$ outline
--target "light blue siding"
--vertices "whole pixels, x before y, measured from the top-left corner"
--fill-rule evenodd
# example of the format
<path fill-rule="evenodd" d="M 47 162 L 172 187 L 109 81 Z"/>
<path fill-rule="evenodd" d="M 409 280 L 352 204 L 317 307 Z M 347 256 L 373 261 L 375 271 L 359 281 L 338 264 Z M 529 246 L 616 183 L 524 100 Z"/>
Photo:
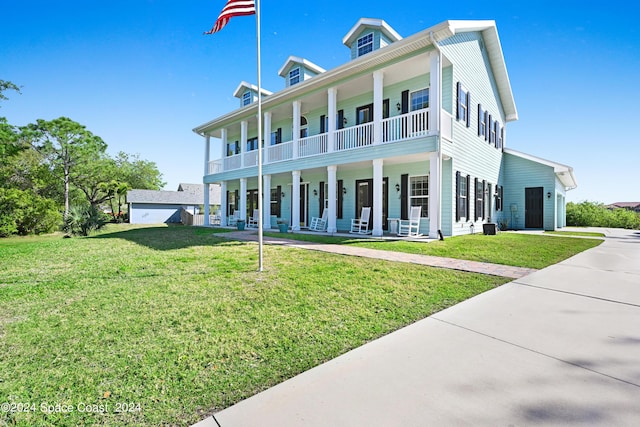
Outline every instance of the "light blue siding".
<path fill-rule="evenodd" d="M 516 229 L 525 229 L 525 188 L 543 187 L 543 221 L 545 230 L 554 230 L 556 223 L 556 176 L 552 167 L 516 156 L 506 153 L 504 157 L 504 210 L 501 217 L 509 221 L 509 228 Z M 551 197 L 547 197 L 547 193 L 551 193 Z"/>
<path fill-rule="evenodd" d="M 130 211 L 130 223 L 135 224 L 149 224 L 172 223 L 181 223 L 180 213 L 180 209 L 184 206 L 180 205 L 152 204 L 132 203 Z M 194 213 L 194 206 L 186 207 L 190 212 Z"/>

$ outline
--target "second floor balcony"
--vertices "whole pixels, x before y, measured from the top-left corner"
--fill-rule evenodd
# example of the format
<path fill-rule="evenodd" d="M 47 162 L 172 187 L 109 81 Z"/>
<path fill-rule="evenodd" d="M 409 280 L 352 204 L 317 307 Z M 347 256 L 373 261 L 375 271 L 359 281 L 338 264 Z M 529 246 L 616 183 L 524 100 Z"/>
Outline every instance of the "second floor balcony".
<path fill-rule="evenodd" d="M 327 132 L 264 147 L 263 154 L 263 165 L 324 155 L 330 153 L 362 150 L 375 145 L 395 143 L 435 135 L 436 131 L 429 126 L 430 109 L 426 108 L 384 119 L 380 123 L 370 122 L 337 130 L 331 133 Z M 258 150 L 252 150 L 246 152 L 229 156 L 208 162 L 208 174 L 210 175 L 258 166 Z M 451 137 L 452 116 L 442 109 L 441 114 L 441 132 L 443 137 Z M 376 126 L 379 126 L 379 136 L 377 136 Z"/>

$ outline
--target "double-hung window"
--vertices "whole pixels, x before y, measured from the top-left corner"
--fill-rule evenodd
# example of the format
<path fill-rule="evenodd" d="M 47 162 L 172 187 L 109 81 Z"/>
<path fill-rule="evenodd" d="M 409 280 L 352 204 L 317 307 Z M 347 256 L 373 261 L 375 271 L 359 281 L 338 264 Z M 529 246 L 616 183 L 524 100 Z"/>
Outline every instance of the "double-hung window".
<path fill-rule="evenodd" d="M 370 33 L 358 39 L 357 41 L 358 57 L 373 51 L 373 33 Z"/>
<path fill-rule="evenodd" d="M 482 219 L 484 216 L 483 208 L 484 210 L 484 188 L 485 182 L 476 178 L 475 181 L 475 216 L 477 220 Z"/>
<path fill-rule="evenodd" d="M 292 86 L 300 82 L 300 68 L 293 68 L 289 73 L 289 86 Z"/>
<path fill-rule="evenodd" d="M 410 186 L 409 198 L 410 206 L 421 206 L 421 217 L 427 218 L 429 210 L 429 175 L 424 175 L 422 176 L 414 176 L 409 178 L 409 188 Z"/>
<path fill-rule="evenodd" d="M 252 101 L 252 97 L 251 92 L 247 91 L 243 93 L 242 100 L 242 106 L 244 106 L 249 105 Z"/>
<path fill-rule="evenodd" d="M 414 111 L 427 108 L 429 107 L 429 89 L 427 88 L 410 93 L 410 111 Z"/>
<path fill-rule="evenodd" d="M 470 92 L 465 89 L 459 81 L 457 84 L 457 103 L 456 116 L 458 120 L 465 122 L 467 127 L 470 127 Z"/>

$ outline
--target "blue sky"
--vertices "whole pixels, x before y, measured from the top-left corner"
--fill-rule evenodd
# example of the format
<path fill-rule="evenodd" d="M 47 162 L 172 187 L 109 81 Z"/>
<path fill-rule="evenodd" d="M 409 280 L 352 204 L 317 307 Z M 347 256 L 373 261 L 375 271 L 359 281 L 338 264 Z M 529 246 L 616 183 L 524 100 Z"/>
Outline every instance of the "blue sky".
<path fill-rule="evenodd" d="M 0 28 L 0 78 L 22 86 L 22 94 L 5 93 L 11 98 L 0 105 L 0 114 L 17 126 L 67 115 L 107 141 L 111 155 L 121 150 L 157 162 L 169 189 L 175 190 L 179 182 L 202 182 L 204 144 L 202 138 L 191 132 L 193 128 L 238 107 L 238 100 L 231 95 L 241 80 L 256 82 L 255 25 L 254 17 L 237 17 L 217 35 L 202 36 L 213 24 L 226 0 L 114 0 L 107 2 L 22 0 L 3 5 L 3 24 Z M 640 139 L 634 131 L 640 99 L 636 76 L 640 75 L 640 27 L 636 21 L 640 7 L 632 2 L 553 2 L 475 1 L 399 3 L 396 9 L 387 1 L 350 2 L 327 0 L 321 2 L 280 0 L 262 2 L 262 87 L 275 92 L 285 87 L 277 72 L 289 55 L 302 56 L 328 70 L 349 60 L 349 52 L 340 40 L 361 17 L 381 18 L 405 37 L 448 19 L 491 19 L 496 21 L 520 119 L 507 125 L 507 145 L 511 148 L 574 167 L 579 187 L 567 193 L 570 201 L 592 200 L 601 202 L 640 201 L 637 166 L 640 156 Z"/>

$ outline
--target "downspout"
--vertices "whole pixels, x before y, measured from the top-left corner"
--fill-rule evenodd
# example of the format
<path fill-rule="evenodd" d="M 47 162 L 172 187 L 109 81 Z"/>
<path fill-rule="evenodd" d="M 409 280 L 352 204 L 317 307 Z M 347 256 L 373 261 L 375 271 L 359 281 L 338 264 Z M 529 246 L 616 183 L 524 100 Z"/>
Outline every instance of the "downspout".
<path fill-rule="evenodd" d="M 439 240 L 445 240 L 441 230 L 442 228 L 442 154 L 441 145 L 442 141 L 441 132 L 442 117 L 441 119 L 442 105 L 442 52 L 438 44 L 433 36 L 433 32 L 429 31 L 429 38 L 432 44 L 438 53 L 439 59 L 438 90 L 439 99 L 438 100 L 438 106 L 441 110 L 438 112 L 437 137 L 438 146 L 437 151 L 438 173 L 439 175 L 438 180 L 439 184 L 437 189 L 438 193 L 437 197 L 438 203 L 438 221 L 437 225 Z"/>

